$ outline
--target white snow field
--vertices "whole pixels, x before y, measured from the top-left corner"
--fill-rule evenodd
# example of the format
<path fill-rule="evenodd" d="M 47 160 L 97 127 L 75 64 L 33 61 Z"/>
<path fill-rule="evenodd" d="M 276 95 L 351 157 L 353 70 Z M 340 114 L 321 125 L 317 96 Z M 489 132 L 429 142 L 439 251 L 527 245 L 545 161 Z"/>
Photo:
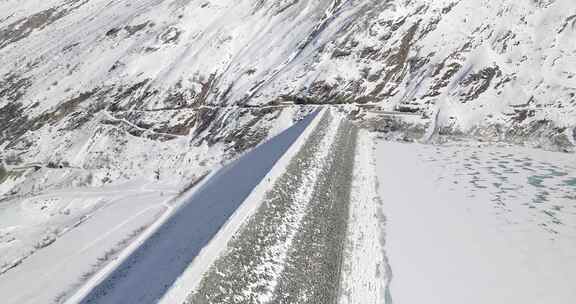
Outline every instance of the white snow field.
<path fill-rule="evenodd" d="M 417 303 L 440 304 L 452 303 L 531 304 L 544 303 L 567 304 L 576 303 L 576 165 L 573 154 L 554 153 L 509 146 L 489 146 L 485 144 L 456 144 L 441 146 L 379 142 L 375 151 L 380 192 L 386 217 L 386 249 L 393 275 L 390 288 L 394 303 Z"/>
<path fill-rule="evenodd" d="M 128 184 L 96 189 L 76 189 L 51 193 L 26 199 L 20 204 L 3 205 L 0 209 L 0 232 L 3 238 L 10 237 L 18 244 L 5 243 L 0 250 L 3 259 L 9 259 L 11 254 L 16 257 L 15 265 L 0 276 L 0 303 L 11 304 L 36 303 L 40 304 L 57 302 L 69 296 L 69 292 L 80 286 L 100 268 L 105 266 L 117 257 L 120 251 L 127 246 L 164 213 L 173 207 L 167 202 L 176 195 L 171 187 L 162 188 L 157 185 L 149 190 L 146 183 L 135 181 Z M 32 242 L 47 230 L 52 230 L 53 234 L 46 244 L 37 245 L 29 252 L 27 241 Z"/>

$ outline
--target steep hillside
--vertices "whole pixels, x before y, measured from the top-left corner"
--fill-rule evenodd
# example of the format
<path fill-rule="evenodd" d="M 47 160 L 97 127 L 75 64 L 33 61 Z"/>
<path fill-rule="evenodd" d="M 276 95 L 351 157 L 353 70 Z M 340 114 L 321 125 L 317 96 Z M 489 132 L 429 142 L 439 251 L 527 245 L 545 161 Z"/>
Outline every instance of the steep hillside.
<path fill-rule="evenodd" d="M 207 172 L 212 166 L 247 149 L 287 127 L 292 120 L 312 110 L 304 104 L 369 104 L 378 110 L 421 114 L 412 137 L 433 141 L 456 135 L 472 135 L 491 140 L 504 140 L 570 151 L 574 145 L 576 46 L 573 39 L 576 29 L 576 7 L 568 0 L 544 1 L 426 0 L 286 0 L 278 1 L 256 0 L 148 0 L 132 1 L 96 0 L 4 0 L 0 5 L 0 145 L 6 170 L 0 193 L 14 195 L 36 193 L 51 187 L 94 186 L 141 176 L 151 179 L 173 178 L 176 183 L 185 183 Z M 372 112 L 359 112 L 357 117 L 383 119 Z"/>

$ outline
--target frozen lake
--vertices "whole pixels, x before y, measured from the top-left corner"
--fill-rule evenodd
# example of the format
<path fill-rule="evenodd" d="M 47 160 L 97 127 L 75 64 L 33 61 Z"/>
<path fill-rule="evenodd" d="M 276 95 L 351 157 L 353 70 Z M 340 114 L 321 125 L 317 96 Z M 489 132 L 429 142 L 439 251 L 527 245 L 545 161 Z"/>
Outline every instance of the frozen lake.
<path fill-rule="evenodd" d="M 380 143 L 376 149 L 377 169 L 386 218 L 387 250 L 392 268 L 393 278 L 391 287 L 392 297 L 396 303 L 524 303 L 547 303 L 568 304 L 576 302 L 576 289 L 573 284 L 576 280 L 576 175 L 575 155 L 548 152 L 517 147 L 501 146 L 485 146 L 481 144 L 457 144 L 442 146 L 390 143 Z"/>

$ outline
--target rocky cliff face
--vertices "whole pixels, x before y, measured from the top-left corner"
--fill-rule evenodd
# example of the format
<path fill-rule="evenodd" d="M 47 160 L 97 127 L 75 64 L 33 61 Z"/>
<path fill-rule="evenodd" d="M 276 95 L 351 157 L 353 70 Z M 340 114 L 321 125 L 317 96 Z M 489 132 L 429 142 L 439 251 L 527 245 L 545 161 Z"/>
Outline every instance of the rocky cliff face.
<path fill-rule="evenodd" d="M 447 136 L 462 135 L 537 145 L 568 151 L 574 144 L 576 76 L 576 6 L 571 1 L 401 0 L 147 0 L 131 1 L 99 0 L 7 0 L 0 2 L 0 148 L 4 164 L 0 194 L 15 195 L 37 192 L 47 188 L 85 185 L 94 186 L 143 176 L 150 179 L 170 177 L 180 184 L 200 176 L 221 160 L 228 159 L 272 136 L 318 104 L 361 104 L 382 110 L 421 114 L 417 135 L 427 140 L 437 140 Z M 359 111 L 357 118 L 375 117 Z"/>

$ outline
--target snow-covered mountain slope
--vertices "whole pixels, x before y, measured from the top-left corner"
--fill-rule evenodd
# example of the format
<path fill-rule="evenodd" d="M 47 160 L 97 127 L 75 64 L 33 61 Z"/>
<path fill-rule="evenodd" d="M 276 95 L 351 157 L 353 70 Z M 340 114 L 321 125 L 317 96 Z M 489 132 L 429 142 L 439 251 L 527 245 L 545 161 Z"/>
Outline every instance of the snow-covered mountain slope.
<path fill-rule="evenodd" d="M 572 38 L 576 30 L 576 7 L 568 0 L 546 1 L 497 1 L 455 0 L 429 1 L 331 0 L 241 1 L 145 0 L 139 1 L 79 0 L 22 1 L 8 0 L 0 3 L 0 144 L 8 165 L 37 162 L 91 169 L 99 172 L 91 184 L 126 178 L 162 167 L 189 177 L 190 173 L 179 169 L 190 160 L 207 161 L 206 150 L 216 159 L 242 151 L 260 142 L 279 121 L 296 115 L 285 103 L 376 103 L 386 110 L 421 111 L 439 134 L 470 133 L 493 139 L 507 138 L 522 142 L 530 138 L 567 149 L 574 143 L 576 45 Z"/>
<path fill-rule="evenodd" d="M 226 97 L 226 88 L 237 81 L 237 91 L 245 91 L 256 83 L 256 78 L 285 62 L 306 31 L 290 40 L 285 38 L 294 27 L 282 26 L 291 15 L 279 15 L 274 11 L 282 8 L 276 4 L 264 6 L 248 1 L 199 2 L 195 1 L 143 1 L 127 3 L 120 1 L 55 1 L 27 7 L 16 1 L 4 2 L 0 11 L 12 13 L 2 17 L 1 48 L 2 72 L 2 145 L 8 165 L 35 162 L 46 164 L 50 162 L 56 167 L 75 167 L 90 170 L 97 176 L 91 180 L 86 176 L 76 179 L 79 183 L 97 184 L 141 174 L 152 176 L 158 168 L 190 178 L 203 162 L 216 163 L 222 159 L 224 153 L 233 154 L 253 146 L 266 137 L 273 126 L 269 119 L 281 124 L 276 132 L 290 124 L 295 111 L 270 108 L 240 108 Z M 303 4 L 292 12 L 308 11 L 297 16 L 295 23 L 314 23 L 319 9 L 327 3 Z M 260 64 L 249 58 L 260 58 Z"/>
<path fill-rule="evenodd" d="M 571 150 L 574 146 L 576 78 L 576 7 L 571 0 L 274 0 L 0 0 L 0 175 L 0 205 L 15 209 L 26 199 L 62 189 L 84 187 L 117 186 L 127 181 L 146 179 L 146 183 L 160 183 L 176 192 L 223 163 L 283 130 L 320 104 L 352 104 L 348 110 L 380 131 L 410 131 L 410 138 L 426 141 L 442 140 L 448 136 L 475 136 L 485 140 L 502 140 L 560 150 Z M 402 121 L 384 117 L 390 111 L 418 114 Z M 55 222 L 47 210 L 66 210 L 65 203 L 41 209 L 47 223 Z M 61 231 L 75 222 L 70 220 L 57 221 L 68 224 L 49 229 Z M 43 238 L 41 233 L 23 248 L 31 248 Z M 91 210 L 81 210 L 73 218 L 82 218 Z M 13 242 L 1 250 L 11 250 L 21 243 Z"/>

